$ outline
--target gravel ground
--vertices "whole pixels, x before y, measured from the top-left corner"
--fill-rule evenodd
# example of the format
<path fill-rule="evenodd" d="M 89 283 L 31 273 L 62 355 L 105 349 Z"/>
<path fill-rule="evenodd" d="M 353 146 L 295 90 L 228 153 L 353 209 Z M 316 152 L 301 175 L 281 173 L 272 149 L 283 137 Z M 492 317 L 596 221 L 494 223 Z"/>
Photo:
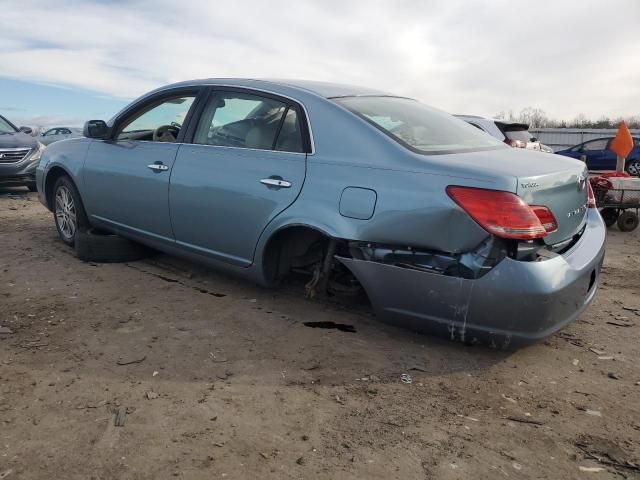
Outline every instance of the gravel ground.
<path fill-rule="evenodd" d="M 52 215 L 39 204 L 35 195 L 16 189 L 0 192 L 0 479 L 163 479 L 167 478 L 286 479 L 488 479 L 511 478 L 583 479 L 638 478 L 640 458 L 640 267 L 640 234 L 611 230 L 601 287 L 591 308 L 577 321 L 545 342 L 514 352 L 493 351 L 421 336 L 378 322 L 366 309 L 308 300 L 294 287 L 271 292 L 166 255 L 126 264 L 81 263 L 56 236 Z M 304 322 L 333 322 L 352 326 L 354 331 L 305 327 Z M 412 376 L 412 384 L 400 382 L 403 372 Z"/>

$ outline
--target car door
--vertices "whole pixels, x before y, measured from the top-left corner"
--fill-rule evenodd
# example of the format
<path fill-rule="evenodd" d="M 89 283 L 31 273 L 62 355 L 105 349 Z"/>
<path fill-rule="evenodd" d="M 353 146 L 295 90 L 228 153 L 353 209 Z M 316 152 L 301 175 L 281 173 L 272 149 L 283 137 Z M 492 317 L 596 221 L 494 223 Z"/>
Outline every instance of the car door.
<path fill-rule="evenodd" d="M 135 236 L 139 236 L 172 242 L 173 238 L 168 201 L 169 179 L 179 145 L 184 134 L 183 123 L 188 122 L 198 91 L 194 90 L 173 90 L 147 98 L 128 109 L 115 120 L 109 140 L 94 140 L 89 147 L 84 166 L 84 192 L 85 206 L 93 222 Z"/>
<path fill-rule="evenodd" d="M 169 198 L 172 222 L 177 243 L 184 248 L 239 266 L 250 266 L 259 236 L 269 221 L 294 202 L 303 185 L 306 168 L 306 154 L 310 149 L 306 117 L 302 108 L 290 100 L 260 92 L 237 89 L 213 89 L 193 128 L 191 142 L 181 146 L 172 172 Z"/>

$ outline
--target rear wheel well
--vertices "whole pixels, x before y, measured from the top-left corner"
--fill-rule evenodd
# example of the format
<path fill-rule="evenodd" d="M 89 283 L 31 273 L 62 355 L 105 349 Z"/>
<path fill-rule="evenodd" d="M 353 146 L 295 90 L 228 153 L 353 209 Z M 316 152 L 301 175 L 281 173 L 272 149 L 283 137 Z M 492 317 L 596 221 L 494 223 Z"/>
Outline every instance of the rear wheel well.
<path fill-rule="evenodd" d="M 306 296 L 310 298 L 340 295 L 343 300 L 347 297 L 361 298 L 363 293 L 366 301 L 366 294 L 356 277 L 352 273 L 337 257 L 353 257 L 348 240 L 333 237 L 315 228 L 306 226 L 291 226 L 279 231 L 272 236 L 265 247 L 263 258 L 263 272 L 265 281 L 269 285 L 276 285 L 292 274 L 305 279 Z M 293 286 L 298 281 L 293 280 Z"/>
<path fill-rule="evenodd" d="M 263 256 L 263 265 L 264 277 L 268 284 L 275 284 L 288 275 L 294 268 L 312 264 L 322 260 L 331 237 L 314 228 L 305 226 L 291 226 L 276 232 L 269 240 L 265 248 Z"/>

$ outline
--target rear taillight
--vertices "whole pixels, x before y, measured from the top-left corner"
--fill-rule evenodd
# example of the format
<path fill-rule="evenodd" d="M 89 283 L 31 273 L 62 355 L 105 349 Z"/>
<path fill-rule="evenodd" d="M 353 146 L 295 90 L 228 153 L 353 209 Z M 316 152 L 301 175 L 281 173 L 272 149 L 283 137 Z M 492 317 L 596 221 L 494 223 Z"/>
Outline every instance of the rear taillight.
<path fill-rule="evenodd" d="M 588 195 L 587 208 L 597 208 L 594 192 L 590 182 L 588 181 L 587 180 Z"/>
<path fill-rule="evenodd" d="M 527 144 L 528 143 L 518 140 L 510 139 L 507 138 L 504 142 L 512 147 L 519 148 L 526 148 Z"/>
<path fill-rule="evenodd" d="M 544 206 L 531 206 L 531 208 L 540 221 L 542 225 L 547 233 L 552 233 L 558 230 L 558 225 L 554 215 L 548 207 Z"/>
<path fill-rule="evenodd" d="M 509 192 L 457 186 L 449 186 L 446 190 L 448 195 L 468 214 L 479 224 L 490 233 L 503 238 L 523 240 L 530 240 L 544 237 L 549 233 L 534 210 L 515 194 Z M 547 210 L 549 215 L 540 213 L 551 229 L 553 223 L 557 230 L 557 224 L 551 212 Z M 549 222 L 551 217 L 553 222 Z"/>

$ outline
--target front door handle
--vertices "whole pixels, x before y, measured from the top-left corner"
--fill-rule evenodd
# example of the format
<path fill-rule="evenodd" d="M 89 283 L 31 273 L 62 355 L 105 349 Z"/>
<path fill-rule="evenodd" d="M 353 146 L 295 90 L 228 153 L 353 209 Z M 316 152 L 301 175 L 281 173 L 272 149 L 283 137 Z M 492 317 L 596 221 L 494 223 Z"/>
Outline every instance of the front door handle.
<path fill-rule="evenodd" d="M 147 167 L 155 172 L 159 172 L 166 171 L 170 168 L 166 165 L 162 164 L 162 162 L 154 162 L 156 163 L 147 165 Z"/>
<path fill-rule="evenodd" d="M 267 185 L 268 187 L 283 188 L 290 188 L 292 185 L 292 183 L 281 178 L 270 177 L 270 178 L 261 179 L 260 182 L 263 184 Z"/>

